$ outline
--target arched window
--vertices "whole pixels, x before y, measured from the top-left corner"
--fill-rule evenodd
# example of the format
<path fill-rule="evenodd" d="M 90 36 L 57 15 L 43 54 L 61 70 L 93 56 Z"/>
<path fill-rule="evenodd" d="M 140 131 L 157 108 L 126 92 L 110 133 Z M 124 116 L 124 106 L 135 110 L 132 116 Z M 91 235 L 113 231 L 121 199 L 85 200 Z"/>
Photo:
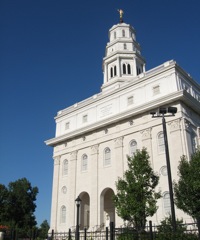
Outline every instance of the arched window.
<path fill-rule="evenodd" d="M 111 79 L 113 76 L 113 68 L 111 68 L 110 71 Z"/>
<path fill-rule="evenodd" d="M 127 44 L 125 42 L 124 44 L 124 50 L 128 49 L 127 48 Z"/>
<path fill-rule="evenodd" d="M 116 32 L 114 32 L 114 39 L 116 39 Z"/>
<path fill-rule="evenodd" d="M 122 37 L 125 37 L 125 30 L 123 28 L 122 33 Z"/>
<path fill-rule="evenodd" d="M 123 64 L 123 74 L 126 74 L 126 66 L 127 65 Z"/>
<path fill-rule="evenodd" d="M 81 170 L 83 171 L 87 171 L 88 167 L 88 157 L 85 153 L 82 157 Z"/>
<path fill-rule="evenodd" d="M 157 137 L 158 145 L 158 152 L 160 153 L 165 152 L 165 150 L 164 137 L 163 132 L 160 132 Z"/>
<path fill-rule="evenodd" d="M 130 156 L 133 156 L 135 153 L 137 149 L 137 142 L 134 140 L 133 139 L 130 143 Z"/>
<path fill-rule="evenodd" d="M 104 151 L 104 166 L 109 166 L 111 163 L 111 150 L 108 148 L 107 147 Z"/>
<path fill-rule="evenodd" d="M 164 211 L 166 215 L 168 215 L 172 212 L 171 211 L 170 196 L 168 192 L 165 192 L 163 195 L 163 201 Z"/>
<path fill-rule="evenodd" d="M 127 66 L 128 70 L 128 74 L 131 74 L 131 68 L 129 63 Z"/>
<path fill-rule="evenodd" d="M 62 170 L 63 176 L 64 176 L 68 174 L 68 160 L 65 159 L 63 162 L 63 172 Z"/>
<path fill-rule="evenodd" d="M 61 207 L 60 220 L 61 223 L 65 223 L 66 221 L 66 208 L 67 207 L 63 206 Z"/>
<path fill-rule="evenodd" d="M 191 134 L 191 139 L 192 153 L 194 153 L 195 152 L 197 147 L 196 134 L 193 130 Z"/>
<path fill-rule="evenodd" d="M 118 75 L 117 74 L 117 70 L 115 65 L 114 67 L 114 76 Z"/>

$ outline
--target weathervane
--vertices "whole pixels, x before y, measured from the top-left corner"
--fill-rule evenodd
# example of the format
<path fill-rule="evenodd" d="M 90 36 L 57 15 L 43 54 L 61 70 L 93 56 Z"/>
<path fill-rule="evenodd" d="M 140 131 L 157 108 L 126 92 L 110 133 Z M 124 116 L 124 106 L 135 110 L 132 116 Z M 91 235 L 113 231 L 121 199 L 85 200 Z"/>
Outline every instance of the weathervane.
<path fill-rule="evenodd" d="M 120 15 L 120 23 L 123 23 L 123 15 L 124 13 L 122 9 L 118 9 L 118 11 Z"/>

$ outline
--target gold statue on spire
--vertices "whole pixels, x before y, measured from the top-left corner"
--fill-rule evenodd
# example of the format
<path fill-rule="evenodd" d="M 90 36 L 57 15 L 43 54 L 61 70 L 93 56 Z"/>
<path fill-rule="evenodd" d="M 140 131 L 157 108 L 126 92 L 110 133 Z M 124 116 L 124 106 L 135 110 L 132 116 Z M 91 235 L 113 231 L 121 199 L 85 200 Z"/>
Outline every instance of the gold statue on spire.
<path fill-rule="evenodd" d="M 122 9 L 118 9 L 118 10 L 120 17 L 120 23 L 123 23 L 123 17 L 124 11 Z"/>

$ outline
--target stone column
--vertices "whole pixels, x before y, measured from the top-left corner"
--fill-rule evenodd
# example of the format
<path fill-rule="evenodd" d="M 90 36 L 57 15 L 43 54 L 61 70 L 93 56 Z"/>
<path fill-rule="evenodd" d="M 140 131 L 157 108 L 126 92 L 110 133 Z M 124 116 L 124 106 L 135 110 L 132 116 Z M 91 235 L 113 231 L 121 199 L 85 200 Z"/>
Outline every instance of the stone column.
<path fill-rule="evenodd" d="M 181 120 L 182 126 L 181 125 L 182 129 L 182 133 L 183 145 L 183 154 L 187 156 L 189 159 L 190 155 L 190 150 L 189 152 L 190 146 L 189 141 L 192 141 L 190 140 L 191 138 L 190 127 L 190 123 L 187 119 L 183 117 Z"/>
<path fill-rule="evenodd" d="M 51 212 L 51 222 L 50 226 L 51 230 L 57 231 L 57 227 L 58 207 L 58 200 L 59 186 L 60 168 L 60 156 L 55 156 L 57 157 L 53 157 L 54 161 L 53 179 L 52 194 Z"/>
<path fill-rule="evenodd" d="M 117 70 L 118 68 L 117 75 L 119 77 L 121 77 L 121 69 L 120 58 L 118 56 L 117 61 Z"/>
<path fill-rule="evenodd" d="M 91 146 L 91 167 L 92 171 L 91 178 L 91 187 L 90 206 L 90 229 L 92 230 L 91 228 L 97 225 L 100 225 L 100 206 L 99 208 L 100 202 L 100 198 L 98 190 L 98 169 L 99 147 L 98 145 L 95 145 Z"/>
<path fill-rule="evenodd" d="M 124 167 L 123 150 L 123 137 L 119 137 L 114 140 L 115 142 L 115 170 L 116 174 L 114 174 L 118 177 L 123 177 L 124 171 Z M 122 225 L 123 223 L 121 219 L 117 216 L 116 211 L 115 209 L 115 225 L 118 226 Z M 113 189 L 115 192 L 116 193 L 115 189 Z M 117 177 L 116 180 L 117 182 Z"/>
<path fill-rule="evenodd" d="M 76 225 L 75 220 L 76 213 L 75 202 L 76 197 L 77 199 L 76 192 L 76 184 L 77 166 L 77 151 L 73 151 L 75 152 L 71 152 L 70 156 L 69 173 L 69 204 L 67 207 L 69 213 L 68 217 L 69 227 L 73 227 L 73 230 Z"/>

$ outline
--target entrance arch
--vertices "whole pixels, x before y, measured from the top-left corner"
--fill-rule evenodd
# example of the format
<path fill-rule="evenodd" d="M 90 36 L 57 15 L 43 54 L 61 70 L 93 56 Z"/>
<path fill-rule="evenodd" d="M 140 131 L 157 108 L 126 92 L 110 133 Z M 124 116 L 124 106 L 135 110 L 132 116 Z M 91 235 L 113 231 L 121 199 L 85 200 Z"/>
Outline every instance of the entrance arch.
<path fill-rule="evenodd" d="M 89 229 L 90 215 L 90 198 L 88 193 L 87 192 L 83 192 L 79 195 L 81 199 L 80 216 L 80 230 L 83 230 L 85 228 Z"/>
<path fill-rule="evenodd" d="M 113 199 L 114 193 L 114 192 L 111 188 L 107 188 L 103 190 L 100 197 L 100 221 L 101 225 L 104 225 L 105 227 L 109 227 L 110 222 L 115 222 L 115 208 Z"/>

